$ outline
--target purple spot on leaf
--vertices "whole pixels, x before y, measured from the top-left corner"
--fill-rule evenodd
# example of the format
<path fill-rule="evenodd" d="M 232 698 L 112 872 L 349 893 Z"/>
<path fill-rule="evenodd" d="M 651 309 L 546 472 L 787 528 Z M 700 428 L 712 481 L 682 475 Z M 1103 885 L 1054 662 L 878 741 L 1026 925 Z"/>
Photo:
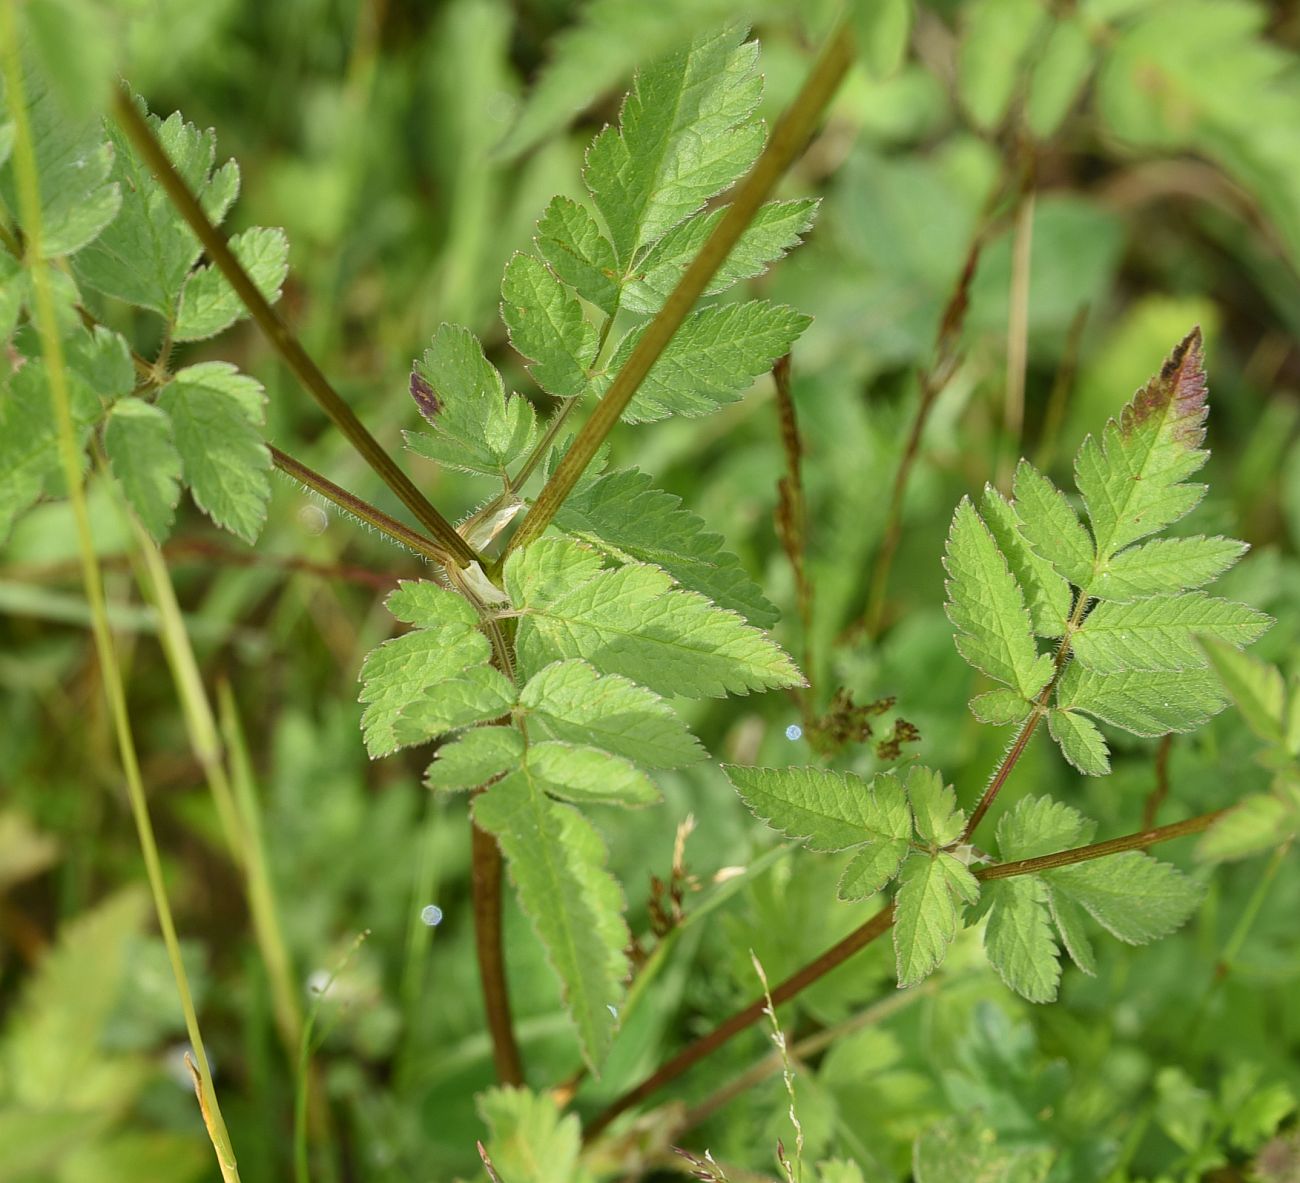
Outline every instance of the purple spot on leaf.
<path fill-rule="evenodd" d="M 409 391 L 423 417 L 430 422 L 434 421 L 442 409 L 442 405 L 431 385 L 425 377 L 417 371 L 413 371 L 410 376 Z"/>

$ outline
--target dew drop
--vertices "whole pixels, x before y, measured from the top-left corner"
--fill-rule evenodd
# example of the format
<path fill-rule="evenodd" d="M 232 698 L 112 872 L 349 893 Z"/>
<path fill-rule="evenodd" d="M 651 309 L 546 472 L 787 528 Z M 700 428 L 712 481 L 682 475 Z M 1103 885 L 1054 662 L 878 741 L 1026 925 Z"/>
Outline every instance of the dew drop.
<path fill-rule="evenodd" d="M 441 908 L 434 904 L 430 904 L 421 909 L 420 915 L 420 919 L 426 926 L 435 927 L 442 922 L 444 914 Z"/>
<path fill-rule="evenodd" d="M 301 527 L 308 535 L 317 536 L 323 533 L 329 524 L 329 516 L 323 508 L 317 505 L 309 503 L 302 506 L 298 512 L 298 520 Z"/>
<path fill-rule="evenodd" d="M 803 735 L 802 727 L 797 724 L 790 724 L 785 730 L 785 735 L 788 740 L 793 742 L 801 739 Z"/>
<path fill-rule="evenodd" d="M 617 1009 L 611 1004 L 607 1004 L 607 1008 L 610 1013 L 615 1020 L 619 1018 Z"/>

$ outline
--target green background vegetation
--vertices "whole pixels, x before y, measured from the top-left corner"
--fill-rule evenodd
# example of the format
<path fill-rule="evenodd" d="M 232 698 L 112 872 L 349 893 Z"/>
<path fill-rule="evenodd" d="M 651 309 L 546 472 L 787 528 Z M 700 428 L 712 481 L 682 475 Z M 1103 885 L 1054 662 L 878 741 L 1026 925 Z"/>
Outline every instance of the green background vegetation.
<path fill-rule="evenodd" d="M 969 807 L 1002 753 L 1003 736 L 968 715 L 975 679 L 952 645 L 939 562 L 954 505 L 1027 455 L 1067 487 L 1076 443 L 1120 408 L 1194 323 L 1204 328 L 1211 392 L 1209 485 L 1195 528 L 1248 540 L 1252 552 L 1215 590 L 1278 617 L 1254 653 L 1294 674 L 1300 663 L 1300 26 L 1294 7 L 1214 0 L 864 4 L 859 21 L 861 58 L 779 195 L 823 199 L 809 242 L 749 288 L 815 317 L 793 353 L 793 393 L 803 438 L 813 628 L 801 632 L 793 576 L 772 521 L 784 459 L 771 381 L 710 418 L 617 429 L 612 461 L 647 471 L 719 531 L 784 614 L 774 634 L 809 670 L 816 715 L 842 687 L 862 703 L 888 696 L 921 736 L 907 751 L 943 771 Z M 108 9 L 49 3 L 68 40 L 61 68 L 90 95 L 118 70 L 156 111 L 217 129 L 219 160 L 239 159 L 243 190 L 225 227 L 283 226 L 292 266 L 279 308 L 363 420 L 395 454 L 419 418 L 407 392 L 409 368 L 442 320 L 473 327 L 512 389 L 535 392 L 499 321 L 500 274 L 553 193 L 580 194 L 582 154 L 645 56 L 725 18 L 755 24 L 769 120 L 793 97 L 834 14 L 833 5 L 567 2 L 120 2 Z M 219 533 L 186 501 L 165 552 L 207 686 L 229 686 L 244 735 L 294 982 L 304 993 L 344 964 L 321 1010 L 313 1086 L 330 1099 L 329 1129 L 314 1138 L 313 1178 L 386 1181 L 473 1178 L 488 1129 L 474 1099 L 495 1080 L 473 953 L 465 803 L 422 788 L 426 752 L 368 761 L 359 732 L 356 676 L 364 654 L 392 632 L 382 595 L 422 565 L 275 475 L 268 523 L 255 548 Z M 1206 901 L 1183 932 L 1146 949 L 1103 943 L 1095 979 L 1067 968 L 1058 1005 L 1033 1007 L 1005 989 L 969 932 L 925 986 L 897 996 L 888 942 L 877 944 L 779 1012 L 791 1042 L 845 1025 L 795 1073 L 805 1160 L 852 1159 L 864 1180 L 955 1178 L 971 1122 L 1007 1151 L 988 1179 L 1050 1162 L 1051 1180 L 1299 1178 L 1300 870 L 1294 855 L 1205 870 Z M 19 520 L 0 549 L 0 1183 L 216 1178 L 183 1064 L 184 1025 L 153 922 L 92 646 L 68 503 L 53 498 Z M 268 976 L 133 566 L 133 539 L 106 489 L 90 485 L 90 505 L 168 884 L 243 1179 L 288 1179 L 296 1070 L 280 1046 Z M 833 898 L 845 858 L 774 849 L 714 763 L 656 776 L 667 801 L 651 811 L 598 817 L 638 935 L 651 927 L 651 876 L 670 877 L 677 826 L 694 817 L 685 870 L 706 887 L 727 868 L 757 867 L 719 907 L 683 928 L 600 1080 L 580 1084 L 578 1110 L 591 1113 L 756 994 L 752 949 L 773 982 L 807 962 L 872 911 Z M 1225 806 L 1270 783 L 1253 734 L 1234 709 L 1170 745 L 1112 734 L 1113 775 L 1085 780 L 1039 735 L 999 802 L 1046 793 L 1079 807 L 1109 836 Z M 493 1146 L 505 1183 L 679 1173 L 667 1141 L 714 1153 L 735 1180 L 776 1176 L 776 1140 L 794 1144 L 779 1072 L 705 1110 L 685 1133 L 660 1111 L 640 1152 L 619 1145 L 570 1170 L 574 1134 L 541 1103 L 527 1131 Z M 185 361 L 230 360 L 267 386 L 267 438 L 394 515 L 401 508 L 316 409 L 251 325 L 181 348 Z M 904 502 L 903 528 L 876 636 L 862 624 L 893 485 L 941 320 L 976 235 L 984 236 L 953 374 L 928 417 Z M 570 1080 L 581 1065 L 555 982 L 526 923 L 509 907 L 505 924 L 514 1006 L 531 1085 Z M 798 702 L 775 694 L 678 705 L 712 754 L 731 763 L 812 762 Z M 696 1106 L 770 1051 L 770 1031 L 746 1033 L 662 1096 Z M 406 453 L 414 481 L 453 522 L 476 506 L 470 481 Z M 157 350 L 156 320 L 105 301 L 94 309 L 147 357 Z M 1025 332 L 1012 332 L 1016 211 L 1031 229 Z M 1007 358 L 1024 344 L 1024 440 L 1006 432 Z M 870 743 L 845 747 L 834 766 L 870 773 L 881 763 Z M 1189 843 L 1159 853 L 1190 869 Z"/>

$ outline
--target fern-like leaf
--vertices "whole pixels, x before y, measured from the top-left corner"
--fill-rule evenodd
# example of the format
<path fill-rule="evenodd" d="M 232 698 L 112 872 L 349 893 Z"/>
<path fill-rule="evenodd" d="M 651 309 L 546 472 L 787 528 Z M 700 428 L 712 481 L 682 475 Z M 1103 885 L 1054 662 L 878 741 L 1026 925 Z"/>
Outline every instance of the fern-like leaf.
<path fill-rule="evenodd" d="M 1011 687 L 1027 700 L 1034 698 L 1053 675 L 1052 657 L 1038 652 L 1023 595 L 991 533 L 967 497 L 963 499 L 955 513 L 947 544 L 945 564 L 949 575 L 947 615 L 958 631 L 957 647 L 967 661 L 991 677 Z"/>
<path fill-rule="evenodd" d="M 534 927 L 563 986 L 565 1004 L 577 1033 L 585 1061 L 596 1072 L 612 1041 L 617 1021 L 612 1010 L 620 1002 L 627 965 L 623 951 L 630 937 L 622 917 L 623 899 L 617 883 L 604 867 L 605 853 L 598 835 L 573 808 L 550 801 L 544 787 L 523 770 L 506 778 L 473 800 L 475 823 L 495 836 L 502 849 L 522 908 Z"/>
<path fill-rule="evenodd" d="M 1202 467 L 1208 455 L 1202 449 L 1208 400 L 1200 329 L 1194 329 L 1175 349 L 1160 371 L 1104 429 L 1100 441 L 1091 436 L 1083 443 L 1076 461 L 1076 480 L 1088 509 L 1100 571 L 1126 545 L 1160 531 L 1186 515 L 1204 495 L 1204 486 L 1186 484 L 1187 478 Z"/>
<path fill-rule="evenodd" d="M 512 552 L 504 571 L 506 589 L 520 618 L 517 635 L 518 656 L 525 671 L 532 675 L 554 660 L 582 657 L 602 672 L 631 677 L 661 694 L 704 697 L 801 684 L 803 679 L 790 659 L 769 637 L 695 593 L 674 589 L 671 578 L 659 568 L 633 563 L 611 571 L 591 567 L 591 552 L 569 541 L 545 538 L 522 551 Z"/>

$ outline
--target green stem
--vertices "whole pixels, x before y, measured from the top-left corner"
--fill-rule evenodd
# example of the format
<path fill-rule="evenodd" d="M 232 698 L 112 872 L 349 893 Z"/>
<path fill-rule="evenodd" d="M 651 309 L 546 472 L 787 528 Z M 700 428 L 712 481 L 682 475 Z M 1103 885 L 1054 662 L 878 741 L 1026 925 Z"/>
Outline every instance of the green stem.
<path fill-rule="evenodd" d="M 844 21 L 834 32 L 796 99 L 779 120 L 763 153 L 735 191 L 730 205 L 707 241 L 684 273 L 658 314 L 650 321 L 635 348 L 548 481 L 507 546 L 508 553 L 540 537 L 622 415 L 636 391 L 792 161 L 804 147 L 855 58 L 850 22 Z"/>
<path fill-rule="evenodd" d="M 71 409 L 71 400 L 47 263 L 41 253 L 42 215 L 37 166 L 25 102 L 16 15 L 17 0 L 6 0 L 0 8 L 0 44 L 3 48 L 3 66 L 15 128 L 14 167 L 35 300 L 35 320 L 45 364 L 57 429 L 58 451 L 76 529 L 84 583 L 92 617 L 92 630 L 126 784 L 153 901 L 176 984 L 195 1061 L 196 1088 L 200 1106 L 225 1183 L 237 1183 L 239 1176 L 235 1157 L 218 1102 L 173 919 L 139 765 L 117 653 L 108 621 L 103 587 L 82 482 L 81 457 Z"/>
<path fill-rule="evenodd" d="M 423 908 L 434 899 L 439 879 L 438 860 L 434 857 L 441 820 L 438 795 L 430 791 L 426 796 L 424 815 L 416 840 L 416 858 L 412 880 L 412 892 L 406 946 L 399 988 L 404 1033 L 398 1049 L 394 1080 L 397 1093 L 403 1094 L 410 1081 L 412 1066 L 419 1052 L 420 1037 L 427 1028 L 418 1018 L 427 977 L 426 963 L 430 946 L 435 938 L 435 929 L 423 921 L 421 914 Z"/>
<path fill-rule="evenodd" d="M 769 1002 L 762 996 L 705 1035 L 695 1040 L 635 1087 L 624 1093 L 593 1119 L 584 1131 L 584 1141 L 592 1140 L 623 1112 L 650 1096 L 763 1017 Z M 1118 838 L 1039 857 L 981 868 L 974 873 L 979 880 L 995 880 L 1050 870 L 1132 850 L 1140 850 L 1165 841 L 1203 832 L 1227 811 L 1219 810 L 1166 826 L 1141 831 Z M 847 936 L 771 990 L 771 1004 L 776 1007 L 792 999 L 891 929 L 894 921 L 894 904 L 884 907 Z"/>
<path fill-rule="evenodd" d="M 303 1025 L 298 1054 L 298 1065 L 294 1112 L 293 1145 L 295 1183 L 311 1183 L 308 1145 L 310 1081 L 312 1080 L 311 1063 L 314 1033 L 323 1003 L 333 985 L 369 934 L 369 930 L 364 930 L 355 939 L 316 994 Z"/>
<path fill-rule="evenodd" d="M 123 510 L 135 537 L 138 557 L 137 583 L 157 614 L 158 634 L 182 711 L 190 747 L 203 772 L 212 796 L 225 841 L 236 864 L 242 868 L 245 856 L 245 837 L 223 761 L 220 738 L 167 567 L 156 544 L 136 518 Z"/>
<path fill-rule="evenodd" d="M 1212 978 L 1203 992 L 1187 1027 L 1194 1042 L 1200 1032 L 1206 1014 L 1219 989 L 1231 972 L 1235 961 L 1266 900 L 1274 879 L 1290 850 L 1291 842 L 1286 842 L 1273 852 L 1216 961 Z"/>
<path fill-rule="evenodd" d="M 218 705 L 222 738 L 226 752 L 244 841 L 243 857 L 249 902 L 256 937 L 268 975 L 277 1025 L 290 1058 L 297 1052 L 303 1022 L 292 961 L 284 936 L 265 841 L 252 766 L 230 683 L 223 681 L 218 686 Z M 210 721 L 210 708 L 204 695 L 203 704 Z"/>
<path fill-rule="evenodd" d="M 116 119 L 137 152 L 151 169 L 172 202 L 285 363 L 367 463 L 414 515 L 455 565 L 464 566 L 479 559 L 476 553 L 419 491 L 341 397 L 252 280 L 181 178 L 127 91 L 119 89 L 113 102 Z"/>

